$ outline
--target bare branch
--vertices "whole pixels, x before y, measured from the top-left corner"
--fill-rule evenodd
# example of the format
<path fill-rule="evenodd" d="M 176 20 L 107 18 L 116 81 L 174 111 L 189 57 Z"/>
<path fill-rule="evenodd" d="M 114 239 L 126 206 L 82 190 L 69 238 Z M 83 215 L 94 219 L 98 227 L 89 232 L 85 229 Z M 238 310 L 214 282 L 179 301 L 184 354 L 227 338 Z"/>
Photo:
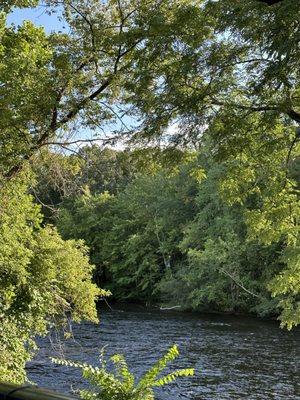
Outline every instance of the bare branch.
<path fill-rule="evenodd" d="M 92 23 L 83 12 L 76 8 L 73 4 L 69 3 L 68 5 L 76 12 L 81 16 L 84 21 L 88 24 L 91 36 L 92 52 L 93 50 L 94 57 L 93 61 L 94 60 L 96 71 L 98 74 L 98 68 L 97 57 L 95 56 L 96 52 L 96 48 L 95 35 L 93 25 Z"/>
<path fill-rule="evenodd" d="M 44 143 L 43 146 L 50 145 L 55 145 L 63 147 L 64 146 L 69 146 L 74 144 L 85 143 L 91 143 L 101 141 L 105 143 L 105 142 L 109 142 L 116 139 L 116 137 L 111 137 L 113 138 L 98 138 L 84 139 L 80 139 L 72 141 L 59 142 L 53 141 Z"/>
<path fill-rule="evenodd" d="M 235 108 L 244 110 L 257 111 L 257 112 L 264 111 L 279 111 L 281 110 L 277 107 L 279 106 L 269 105 L 260 105 L 262 106 L 256 105 L 244 105 L 236 103 L 228 102 L 223 101 L 215 99 L 216 98 L 211 97 L 212 103 L 213 105 L 222 106 L 229 106 Z"/>
<path fill-rule="evenodd" d="M 37 202 L 45 208 L 49 209 L 53 214 L 58 213 L 58 209 L 54 207 L 54 205 L 45 204 L 39 197 L 34 187 L 32 186 L 30 186 L 30 190 L 31 190 Z"/>
<path fill-rule="evenodd" d="M 253 296 L 257 298 L 261 298 L 262 297 L 252 292 L 246 288 L 231 274 L 227 271 L 222 268 L 220 271 L 225 275 L 232 279 L 236 285 L 243 289 L 244 291 Z"/>

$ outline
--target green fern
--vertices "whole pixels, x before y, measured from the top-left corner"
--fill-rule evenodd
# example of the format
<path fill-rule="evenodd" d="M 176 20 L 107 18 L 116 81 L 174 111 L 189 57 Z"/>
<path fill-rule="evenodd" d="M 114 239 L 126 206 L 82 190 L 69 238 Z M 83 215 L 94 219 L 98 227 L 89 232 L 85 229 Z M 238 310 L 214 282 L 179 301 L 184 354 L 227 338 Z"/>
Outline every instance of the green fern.
<path fill-rule="evenodd" d="M 127 363 L 123 355 L 117 354 L 110 358 L 114 366 L 114 372 L 108 372 L 104 358 L 101 358 L 101 367 L 94 367 L 88 364 L 53 358 L 50 360 L 57 364 L 81 369 L 83 377 L 91 384 L 91 390 L 80 390 L 80 399 L 87 400 L 154 400 L 154 393 L 153 388 L 163 386 L 174 382 L 177 378 L 190 376 L 194 375 L 194 369 L 182 369 L 176 370 L 164 376 L 158 377 L 172 361 L 179 356 L 178 345 L 174 345 L 168 351 L 150 370 L 146 372 L 139 382 L 135 386 L 135 377 L 129 370 Z"/>
<path fill-rule="evenodd" d="M 193 376 L 194 374 L 194 369 L 192 368 L 188 368 L 190 369 L 186 369 L 176 370 L 173 372 L 155 381 L 153 384 L 154 388 L 156 386 L 163 386 L 171 383 L 175 381 L 178 377 L 182 377 Z"/>

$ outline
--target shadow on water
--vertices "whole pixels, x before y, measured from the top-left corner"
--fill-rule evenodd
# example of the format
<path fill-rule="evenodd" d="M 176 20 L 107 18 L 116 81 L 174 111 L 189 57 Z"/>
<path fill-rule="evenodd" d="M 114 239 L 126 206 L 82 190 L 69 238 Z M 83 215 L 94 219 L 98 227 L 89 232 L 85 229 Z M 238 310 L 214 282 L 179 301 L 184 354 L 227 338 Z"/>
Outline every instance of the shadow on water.
<path fill-rule="evenodd" d="M 132 370 L 139 376 L 148 368 L 174 343 L 178 343 L 181 355 L 174 367 L 195 367 L 196 375 L 192 378 L 184 378 L 157 393 L 157 400 L 244 399 L 300 399 L 300 329 L 288 332 L 279 328 L 276 322 L 244 317 L 187 314 L 169 311 L 152 311 L 133 306 L 101 312 L 101 323 L 97 325 L 86 323 L 73 326 L 74 339 L 53 343 L 47 338 L 39 341 L 40 351 L 28 367 L 29 378 L 41 386 L 64 392 L 68 392 L 82 383 L 80 373 L 72 368 L 66 368 L 50 364 L 48 356 L 64 356 L 68 359 L 84 361 L 93 364 L 97 363 L 100 349 L 105 347 L 107 356 L 116 353 L 124 354 Z"/>

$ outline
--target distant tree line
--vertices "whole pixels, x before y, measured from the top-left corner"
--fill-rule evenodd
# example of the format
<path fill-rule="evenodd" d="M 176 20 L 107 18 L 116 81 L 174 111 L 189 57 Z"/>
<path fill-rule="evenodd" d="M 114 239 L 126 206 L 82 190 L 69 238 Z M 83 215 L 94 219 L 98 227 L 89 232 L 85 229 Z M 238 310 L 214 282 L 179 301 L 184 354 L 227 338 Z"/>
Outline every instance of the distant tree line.
<path fill-rule="evenodd" d="M 95 266 L 94 278 L 98 285 L 109 288 L 113 294 L 113 298 L 122 301 L 138 301 L 146 304 L 170 306 L 179 306 L 183 309 L 209 311 L 253 313 L 262 316 L 276 316 L 281 313 L 280 297 L 272 296 L 276 289 L 278 276 L 284 272 L 286 265 L 284 254 L 287 244 L 282 238 L 263 245 L 251 232 L 252 215 L 261 209 L 263 200 L 259 192 L 250 193 L 244 204 L 237 202 L 230 204 L 221 187 L 227 185 L 226 178 L 231 166 L 231 162 L 215 162 L 211 146 L 207 144 L 200 151 L 148 148 L 118 151 L 97 146 L 80 148 L 80 155 L 44 154 L 44 167 L 37 171 L 39 183 L 35 189 L 36 198 L 44 204 L 54 204 L 53 212 L 48 215 L 49 220 L 57 225 L 60 232 L 65 239 L 83 239 L 90 249 L 90 259 Z M 299 160 L 294 163 L 289 172 L 299 183 Z M 56 162 L 54 173 L 51 169 Z M 287 322 L 282 313 L 283 323 Z"/>

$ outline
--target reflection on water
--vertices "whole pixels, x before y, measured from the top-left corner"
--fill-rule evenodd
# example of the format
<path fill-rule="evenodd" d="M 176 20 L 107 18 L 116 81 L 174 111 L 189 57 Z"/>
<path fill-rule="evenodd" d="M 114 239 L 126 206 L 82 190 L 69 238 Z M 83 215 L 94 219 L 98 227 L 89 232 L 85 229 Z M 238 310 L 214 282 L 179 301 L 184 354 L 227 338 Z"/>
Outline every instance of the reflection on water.
<path fill-rule="evenodd" d="M 149 311 L 135 306 L 116 311 L 102 311 L 100 325 L 84 324 L 73 326 L 74 339 L 55 343 L 47 338 L 40 341 L 41 350 L 34 360 L 28 367 L 29 378 L 40 386 L 54 389 L 65 393 L 83 383 L 80 374 L 75 369 L 52 365 L 49 360 L 48 356 L 59 356 L 62 351 L 67 359 L 79 360 L 95 364 L 99 354 L 99 350 L 105 346 L 107 355 L 121 352 L 125 355 L 132 370 L 139 375 L 152 365 L 172 344 L 178 343 L 181 355 L 178 361 L 174 363 L 174 367 L 196 367 L 196 377 L 184 378 L 157 393 L 157 400 L 244 399 L 300 399 L 300 329 L 289 332 L 280 329 L 276 322 L 240 317 L 186 314 L 174 312 Z"/>

